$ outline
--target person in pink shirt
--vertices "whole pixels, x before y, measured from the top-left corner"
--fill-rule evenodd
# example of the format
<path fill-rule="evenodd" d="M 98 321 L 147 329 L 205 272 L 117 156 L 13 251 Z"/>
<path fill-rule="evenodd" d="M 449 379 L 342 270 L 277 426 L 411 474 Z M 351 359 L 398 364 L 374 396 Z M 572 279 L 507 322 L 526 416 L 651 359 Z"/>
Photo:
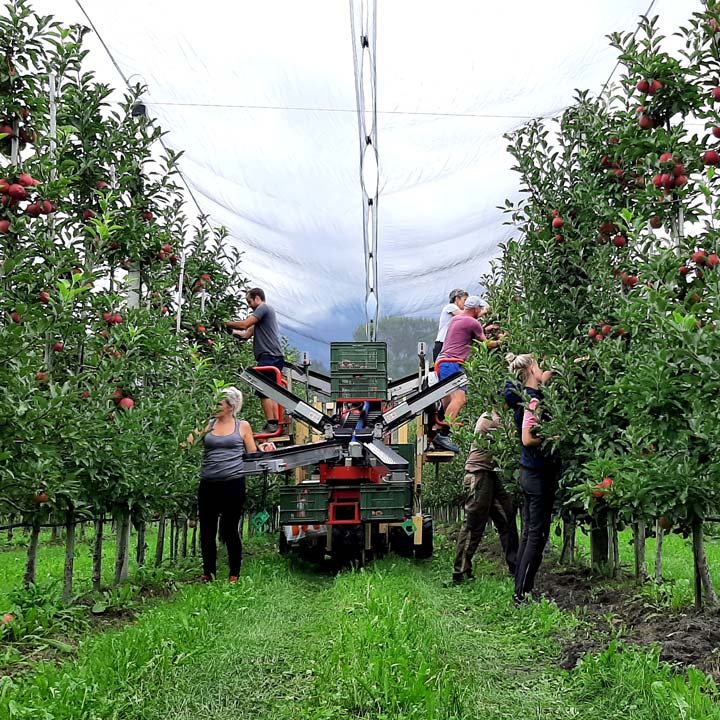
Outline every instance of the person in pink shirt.
<path fill-rule="evenodd" d="M 487 340 L 479 318 L 487 312 L 487 305 L 478 295 L 471 295 L 465 301 L 463 312 L 451 319 L 441 353 L 436 360 L 439 364 L 438 379 L 441 381 L 461 371 L 461 364 L 469 357 L 474 341 L 484 342 L 489 349 L 499 346 L 499 340 Z M 452 425 L 466 402 L 466 385 L 454 391 L 442 401 L 447 422 Z M 456 452 L 458 448 L 451 441 L 448 435 L 438 433 L 432 442 L 438 447 Z"/>

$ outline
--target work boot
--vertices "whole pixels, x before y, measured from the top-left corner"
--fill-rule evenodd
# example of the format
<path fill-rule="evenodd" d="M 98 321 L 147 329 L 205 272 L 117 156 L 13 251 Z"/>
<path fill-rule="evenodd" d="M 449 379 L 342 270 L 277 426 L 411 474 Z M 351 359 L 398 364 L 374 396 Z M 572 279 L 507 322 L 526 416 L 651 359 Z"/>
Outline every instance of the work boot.
<path fill-rule="evenodd" d="M 455 453 L 460 453 L 460 448 L 454 444 L 451 440 L 449 436 L 440 434 L 439 433 L 434 436 L 433 440 L 433 444 L 436 449 L 449 451 Z"/>
<path fill-rule="evenodd" d="M 279 428 L 278 421 L 267 421 L 265 425 L 260 432 L 260 434 L 274 434 L 278 432 Z"/>

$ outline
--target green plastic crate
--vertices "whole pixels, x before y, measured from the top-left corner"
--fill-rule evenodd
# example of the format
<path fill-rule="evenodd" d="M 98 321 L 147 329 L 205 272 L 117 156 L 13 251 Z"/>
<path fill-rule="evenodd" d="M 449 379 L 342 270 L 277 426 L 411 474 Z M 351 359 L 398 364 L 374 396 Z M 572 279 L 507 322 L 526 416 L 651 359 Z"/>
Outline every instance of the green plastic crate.
<path fill-rule="evenodd" d="M 370 373 L 366 373 L 361 376 L 348 375 L 346 376 L 331 376 L 331 399 L 336 400 L 339 398 L 372 398 L 387 399 L 388 382 L 387 375 L 379 373 L 374 374 Z"/>
<path fill-rule="evenodd" d="M 314 524 L 326 522 L 328 516 L 329 490 L 326 485 L 301 483 L 297 485 L 279 486 L 280 524 Z"/>
<path fill-rule="evenodd" d="M 331 344 L 331 376 L 351 374 L 363 374 L 367 372 L 387 374 L 387 347 L 385 342 L 336 342 Z"/>
<path fill-rule="evenodd" d="M 363 521 L 372 520 L 382 522 L 402 520 L 411 514 L 413 497 L 413 482 L 409 480 L 405 482 L 378 483 L 365 484 L 361 487 L 360 516 Z"/>
<path fill-rule="evenodd" d="M 416 451 L 416 447 L 415 443 L 403 443 L 401 444 L 392 444 L 389 446 L 409 463 L 407 474 L 413 479 L 415 473 Z"/>

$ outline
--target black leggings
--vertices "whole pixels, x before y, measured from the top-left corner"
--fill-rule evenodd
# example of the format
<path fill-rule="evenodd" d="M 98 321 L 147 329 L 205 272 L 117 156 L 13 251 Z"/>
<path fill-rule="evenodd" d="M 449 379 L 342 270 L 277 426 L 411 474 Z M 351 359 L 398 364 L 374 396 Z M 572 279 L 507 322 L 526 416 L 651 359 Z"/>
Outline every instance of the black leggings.
<path fill-rule="evenodd" d="M 219 518 L 222 514 L 223 539 L 227 547 L 230 577 L 239 575 L 242 555 L 242 544 L 238 525 L 243 511 L 245 499 L 245 478 L 235 478 L 215 481 L 201 480 L 198 492 L 198 510 L 200 526 L 200 540 L 204 575 L 211 577 L 216 574 L 216 562 L 217 554 L 216 537 Z"/>
<path fill-rule="evenodd" d="M 557 473 L 521 467 L 521 482 L 524 498 L 522 513 L 523 530 L 517 557 L 515 576 L 515 594 L 521 597 L 533 590 L 536 575 L 541 563 L 544 549 L 549 536 L 557 482 Z"/>

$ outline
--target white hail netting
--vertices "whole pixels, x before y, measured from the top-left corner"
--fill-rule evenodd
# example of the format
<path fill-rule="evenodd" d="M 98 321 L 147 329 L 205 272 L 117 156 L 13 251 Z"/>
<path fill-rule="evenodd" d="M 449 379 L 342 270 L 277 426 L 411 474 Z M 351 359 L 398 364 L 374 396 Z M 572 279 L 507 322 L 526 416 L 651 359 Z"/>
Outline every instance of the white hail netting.
<path fill-rule="evenodd" d="M 252 283 L 264 288 L 280 316 L 281 328 L 295 346 L 327 364 L 327 342 L 350 338 L 354 328 L 363 323 L 365 287 L 359 159 L 349 2 L 337 0 L 190 3 L 185 0 L 79 0 L 125 75 L 147 85 L 146 105 L 167 132 L 167 146 L 184 151 L 182 169 L 204 212 L 230 229 L 233 242 L 244 251 L 243 268 Z M 564 0 L 485 3 L 474 0 L 377 0 L 377 92 L 380 171 L 378 288 L 381 315 L 402 314 L 435 318 L 453 286 L 478 290 L 478 280 L 510 232 L 496 206 L 517 195 L 518 182 L 502 136 L 533 117 L 555 115 L 571 102 L 575 87 L 599 92 L 615 68 L 616 56 L 604 36 L 613 31 L 634 31 L 641 13 L 659 14 L 662 30 L 669 35 L 703 4 L 700 0 Z M 33 7 L 62 21 L 87 23 L 75 0 L 35 0 Z M 91 35 L 89 63 L 101 79 L 121 88 L 123 82 Z"/>

